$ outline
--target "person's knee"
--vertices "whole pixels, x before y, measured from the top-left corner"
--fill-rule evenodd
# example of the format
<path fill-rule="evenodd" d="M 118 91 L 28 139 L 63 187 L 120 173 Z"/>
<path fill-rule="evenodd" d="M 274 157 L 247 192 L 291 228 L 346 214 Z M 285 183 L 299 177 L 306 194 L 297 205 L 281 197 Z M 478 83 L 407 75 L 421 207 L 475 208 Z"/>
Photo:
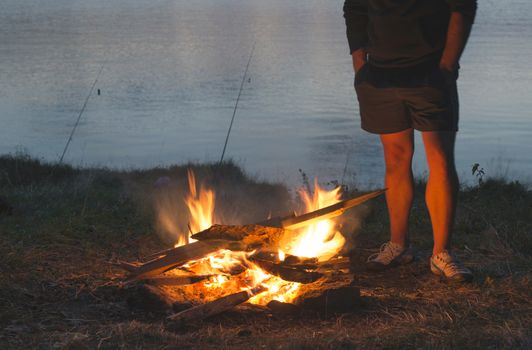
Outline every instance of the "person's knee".
<path fill-rule="evenodd" d="M 429 173 L 431 174 L 452 175 L 456 172 L 455 167 L 453 154 L 440 149 L 434 149 L 432 150 L 426 150 L 427 159 L 428 161 Z"/>
<path fill-rule="evenodd" d="M 385 153 L 386 173 L 389 175 L 407 173 L 411 172 L 411 167 L 412 159 L 414 151 L 413 146 L 409 144 L 396 144 L 389 146 L 385 149 Z"/>
<path fill-rule="evenodd" d="M 454 163 L 454 147 L 455 133 L 437 132 L 425 132 L 423 135 L 425 146 L 425 151 L 430 174 L 450 174 L 456 171 Z"/>

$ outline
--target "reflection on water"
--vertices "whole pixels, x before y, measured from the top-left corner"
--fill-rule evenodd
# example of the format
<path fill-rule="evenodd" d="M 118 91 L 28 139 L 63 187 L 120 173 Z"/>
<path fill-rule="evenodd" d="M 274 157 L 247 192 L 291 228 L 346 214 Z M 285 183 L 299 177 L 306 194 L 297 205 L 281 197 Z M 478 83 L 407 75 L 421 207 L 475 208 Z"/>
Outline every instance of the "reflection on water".
<path fill-rule="evenodd" d="M 226 153 L 253 174 L 294 184 L 300 182 L 298 168 L 325 181 L 338 180 L 379 186 L 382 182 L 383 167 L 379 139 L 360 130 L 357 104 L 354 94 L 340 1 L 318 0 L 206 0 L 104 1 L 58 0 L 43 2 L 35 0 L 4 0 L 0 5 L 0 121 L 3 127 L 0 142 L 0 154 L 23 148 L 31 154 L 50 160 L 58 159 L 99 69 L 105 64 L 97 86 L 102 92 L 91 97 L 65 159 L 76 165 L 103 165 L 115 167 L 144 167 L 189 161 L 215 161 L 219 159 L 247 58 L 254 42 L 256 47 Z M 462 113 L 456 160 L 463 179 L 471 179 L 471 164 L 478 162 L 491 174 L 511 169 L 509 175 L 527 181 L 532 171 L 532 101 L 531 97 L 532 73 L 527 59 L 532 56 L 532 21 L 528 18 L 532 3 L 526 0 L 481 2 L 476 25 L 463 60 L 460 80 Z M 419 174 L 425 171 L 422 147 L 417 147 L 415 169 Z"/>

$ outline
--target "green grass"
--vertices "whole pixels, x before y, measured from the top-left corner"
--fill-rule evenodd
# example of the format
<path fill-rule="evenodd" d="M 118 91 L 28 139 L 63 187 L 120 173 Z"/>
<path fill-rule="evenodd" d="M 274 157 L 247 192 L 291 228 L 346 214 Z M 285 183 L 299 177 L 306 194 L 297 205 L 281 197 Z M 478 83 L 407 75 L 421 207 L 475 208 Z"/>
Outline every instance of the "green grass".
<path fill-rule="evenodd" d="M 153 188 L 154 181 L 162 176 L 169 176 L 175 183 L 170 189 L 179 198 L 186 185 L 186 169 L 192 167 L 201 181 L 216 189 L 219 201 L 229 204 L 219 208 L 219 214 L 229 221 L 239 219 L 241 223 L 258 221 L 268 216 L 286 213 L 295 205 L 289 191 L 280 185 L 257 182 L 232 163 L 216 164 L 190 164 L 165 168 L 124 172 L 101 169 L 76 169 L 67 165 L 47 164 L 25 156 L 1 156 L 0 161 L 0 196 L 13 207 L 13 215 L 0 214 L 0 349 L 51 348 L 134 348 L 240 348 L 324 349 L 423 348 L 450 349 L 460 348 L 497 349 L 532 348 L 532 193 L 520 183 L 486 179 L 481 186 L 461 189 L 454 240 L 455 253 L 475 271 L 475 282 L 464 286 L 448 285 L 430 274 L 427 261 L 432 243 L 430 223 L 423 199 L 423 183 L 418 184 L 412 219 L 412 240 L 419 253 L 419 259 L 412 264 L 377 275 L 369 274 L 363 268 L 364 259 L 387 239 L 387 219 L 385 203 L 382 198 L 373 201 L 372 210 L 356 236 L 356 248 L 352 250 L 355 284 L 360 287 L 365 300 L 355 313 L 325 317 L 309 314 L 299 317 L 279 317 L 255 308 L 240 308 L 184 329 L 174 330 L 161 315 L 130 310 L 117 286 L 125 274 L 108 263 L 117 259 L 132 261 L 167 246 L 156 225 L 154 205 L 159 190 Z"/>

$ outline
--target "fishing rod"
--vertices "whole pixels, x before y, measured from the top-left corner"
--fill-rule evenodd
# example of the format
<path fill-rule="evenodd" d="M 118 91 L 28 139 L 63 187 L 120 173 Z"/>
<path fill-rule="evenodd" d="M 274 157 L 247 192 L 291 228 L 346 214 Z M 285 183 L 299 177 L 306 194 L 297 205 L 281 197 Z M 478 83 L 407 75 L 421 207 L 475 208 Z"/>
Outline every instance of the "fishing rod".
<path fill-rule="evenodd" d="M 239 102 L 243 88 L 244 84 L 249 68 L 254 53 L 256 42 L 254 42 L 248 61 L 245 69 L 240 88 L 235 105 L 233 113 L 231 120 L 226 137 L 221 157 L 219 163 L 221 164 L 223 161 L 226 150 L 226 149 L 232 128 Z"/>
<path fill-rule="evenodd" d="M 66 143 L 63 151 L 61 156 L 59 160 L 60 165 L 61 164 L 66 153 L 73 138 L 73 136 L 75 132 L 83 114 L 96 84 L 107 61 L 104 61 L 101 66 L 93 83 L 78 116 L 75 124 L 71 131 L 70 135 Z M 99 95 L 99 90 L 98 93 Z"/>

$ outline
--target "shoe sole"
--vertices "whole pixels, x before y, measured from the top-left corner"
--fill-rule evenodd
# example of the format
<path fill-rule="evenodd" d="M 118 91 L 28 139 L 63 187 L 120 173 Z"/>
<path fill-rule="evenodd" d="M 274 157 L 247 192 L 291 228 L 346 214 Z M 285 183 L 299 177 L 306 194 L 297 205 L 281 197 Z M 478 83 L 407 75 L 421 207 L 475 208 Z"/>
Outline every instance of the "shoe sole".
<path fill-rule="evenodd" d="M 404 254 L 391 261 L 389 264 L 385 265 L 380 263 L 374 262 L 370 262 L 366 263 L 366 269 L 370 271 L 377 272 L 382 271 L 402 265 L 405 265 L 410 263 L 414 261 L 416 257 L 412 254 Z"/>
<path fill-rule="evenodd" d="M 451 277 L 447 277 L 443 271 L 431 261 L 431 271 L 434 275 L 438 276 L 445 281 L 452 282 L 462 283 L 465 282 L 470 282 L 474 279 L 472 274 L 464 274 L 454 275 L 458 277 L 455 278 Z"/>

